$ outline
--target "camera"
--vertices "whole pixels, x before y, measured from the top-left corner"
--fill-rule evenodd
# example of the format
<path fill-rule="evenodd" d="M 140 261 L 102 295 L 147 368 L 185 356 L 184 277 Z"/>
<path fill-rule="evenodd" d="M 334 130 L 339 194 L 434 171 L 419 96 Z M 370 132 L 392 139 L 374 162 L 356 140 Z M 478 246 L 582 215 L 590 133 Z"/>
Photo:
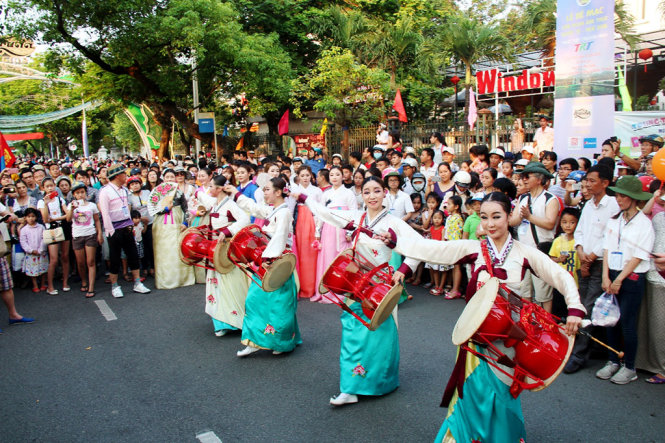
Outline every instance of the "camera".
<path fill-rule="evenodd" d="M 17 190 L 13 187 L 8 187 L 10 186 L 3 188 L 3 193 L 8 194 L 15 193 L 16 191 Z"/>

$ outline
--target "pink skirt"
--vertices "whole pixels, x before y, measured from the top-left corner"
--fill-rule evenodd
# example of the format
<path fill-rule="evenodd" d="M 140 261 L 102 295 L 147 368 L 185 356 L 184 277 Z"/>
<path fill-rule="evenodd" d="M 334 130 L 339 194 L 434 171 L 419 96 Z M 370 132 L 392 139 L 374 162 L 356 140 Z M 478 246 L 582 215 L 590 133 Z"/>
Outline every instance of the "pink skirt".
<path fill-rule="evenodd" d="M 315 295 L 309 300 L 324 303 L 333 303 L 328 297 L 336 297 L 330 293 L 323 295 L 319 292 L 319 285 L 324 274 L 335 258 L 344 250 L 352 247 L 352 244 L 346 240 L 346 232 L 343 228 L 338 228 L 325 222 L 322 227 L 321 238 L 320 242 L 322 247 L 321 251 L 319 251 L 316 269 L 316 275 L 317 279 Z M 349 209 L 345 207 L 330 208 L 333 209 Z"/>
<path fill-rule="evenodd" d="M 300 291 L 297 296 L 300 298 L 310 298 L 315 294 L 317 257 L 319 251 L 311 247 L 315 239 L 315 230 L 316 228 L 313 216 L 308 207 L 304 205 L 299 205 L 294 239 L 295 243 L 296 264 L 300 283 Z"/>

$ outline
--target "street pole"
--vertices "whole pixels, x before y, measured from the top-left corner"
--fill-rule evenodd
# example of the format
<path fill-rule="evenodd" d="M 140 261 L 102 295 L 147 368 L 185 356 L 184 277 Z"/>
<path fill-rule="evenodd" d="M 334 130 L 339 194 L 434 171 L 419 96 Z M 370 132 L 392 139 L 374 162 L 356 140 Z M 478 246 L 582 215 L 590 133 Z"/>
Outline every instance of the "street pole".
<path fill-rule="evenodd" d="M 199 98 L 198 79 L 197 72 L 196 61 L 194 61 L 194 68 L 192 77 L 193 93 L 194 119 L 196 124 L 198 124 L 199 106 Z M 196 158 L 201 149 L 201 142 L 199 138 L 196 138 L 195 141 L 196 152 L 194 154 L 190 153 L 194 159 Z"/>

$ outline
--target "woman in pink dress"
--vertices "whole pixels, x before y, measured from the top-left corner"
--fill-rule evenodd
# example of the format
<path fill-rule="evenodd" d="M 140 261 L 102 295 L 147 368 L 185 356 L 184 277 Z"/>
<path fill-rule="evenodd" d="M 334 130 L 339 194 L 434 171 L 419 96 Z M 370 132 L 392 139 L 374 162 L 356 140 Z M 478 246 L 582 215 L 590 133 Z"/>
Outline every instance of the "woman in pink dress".
<path fill-rule="evenodd" d="M 315 287 L 317 282 L 316 275 L 316 269 L 318 250 L 313 247 L 314 242 L 316 239 L 316 226 L 314 217 L 308 207 L 304 204 L 298 203 L 296 207 L 295 216 L 295 252 L 297 260 L 297 269 L 300 285 L 299 298 L 309 298 L 315 295 Z M 323 202 L 321 189 L 312 184 L 313 175 L 309 166 L 301 166 L 298 170 L 298 176 L 299 182 L 295 191 L 301 194 L 305 194 L 310 198 L 319 203 Z"/>
<path fill-rule="evenodd" d="M 319 286 L 324 273 L 328 267 L 341 251 L 352 247 L 351 243 L 347 237 L 347 231 L 324 222 L 319 222 L 317 225 L 317 238 L 319 241 L 320 249 L 318 254 L 316 270 L 316 282 L 315 293 L 310 300 L 325 303 L 333 303 L 328 299 L 319 292 Z M 358 210 L 355 194 L 351 189 L 345 187 L 343 183 L 343 173 L 341 168 L 337 166 L 333 166 L 329 172 L 329 179 L 331 186 L 323 194 L 323 202 L 326 207 L 333 210 Z"/>

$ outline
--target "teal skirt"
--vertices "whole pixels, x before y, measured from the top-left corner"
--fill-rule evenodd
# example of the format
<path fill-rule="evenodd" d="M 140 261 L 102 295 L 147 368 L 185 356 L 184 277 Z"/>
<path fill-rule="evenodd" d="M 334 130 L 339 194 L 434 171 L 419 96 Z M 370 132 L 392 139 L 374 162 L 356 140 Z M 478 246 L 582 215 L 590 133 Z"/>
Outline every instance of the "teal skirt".
<path fill-rule="evenodd" d="M 364 395 L 383 395 L 391 392 L 399 386 L 399 361 L 400 357 L 398 331 L 392 315 L 375 331 L 371 331 L 349 313 L 343 311 L 341 315 L 342 330 L 340 360 L 340 391 L 344 393 Z M 355 302 L 349 308 L 369 323 L 369 319 L 362 313 L 361 303 Z"/>
<path fill-rule="evenodd" d="M 389 261 L 389 264 L 396 272 L 403 263 L 403 257 L 399 254 L 393 251 L 391 257 Z M 402 291 L 398 304 L 400 304 L 407 300 L 408 294 L 405 288 Z"/>
<path fill-rule="evenodd" d="M 442 442 L 448 430 L 457 442 L 463 442 L 480 441 L 484 443 L 518 443 L 526 436 L 520 398 L 513 398 L 509 392 L 509 387 L 498 378 L 487 363 L 469 352 L 467 356 L 462 400 L 455 392 L 448 409 L 448 415 L 436 437 L 435 442 Z M 479 352 L 484 353 L 482 348 L 476 347 Z"/>
<path fill-rule="evenodd" d="M 300 335 L 296 314 L 297 306 L 297 288 L 294 277 L 293 274 L 285 284 L 277 290 L 269 293 L 264 291 L 252 280 L 245 303 L 245 314 L 241 339 L 241 343 L 245 345 L 282 352 L 289 352 L 302 342 Z"/>

